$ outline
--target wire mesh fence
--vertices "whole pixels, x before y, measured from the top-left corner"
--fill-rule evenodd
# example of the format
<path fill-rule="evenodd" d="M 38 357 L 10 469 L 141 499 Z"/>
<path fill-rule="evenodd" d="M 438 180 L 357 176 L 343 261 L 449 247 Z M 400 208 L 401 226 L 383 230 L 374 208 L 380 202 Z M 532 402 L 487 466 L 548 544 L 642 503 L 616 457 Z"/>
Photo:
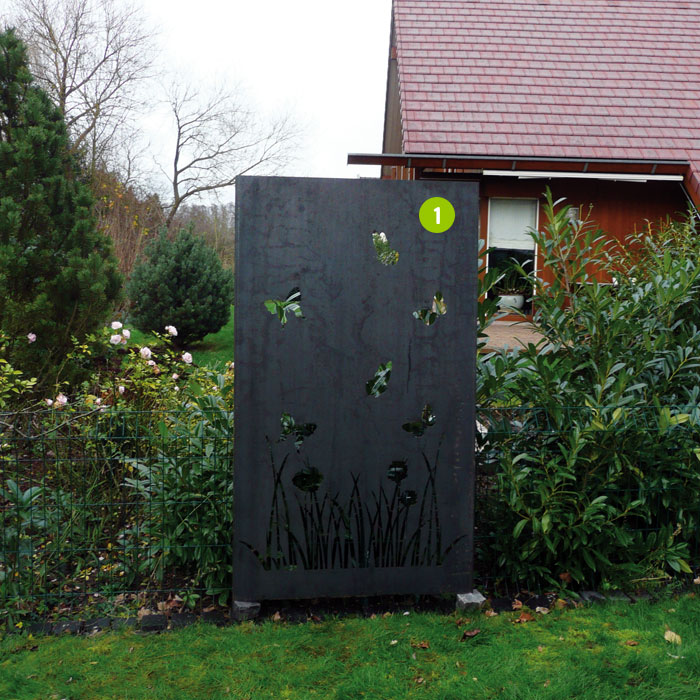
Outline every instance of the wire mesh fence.
<path fill-rule="evenodd" d="M 227 596 L 231 586 L 231 543 L 233 463 L 232 413 L 194 408 L 187 411 L 162 413 L 101 410 L 79 413 L 64 411 L 0 415 L 0 608 L 33 600 L 47 603 L 129 592 L 178 593 L 191 596 Z"/>
<path fill-rule="evenodd" d="M 214 407 L 191 406 L 188 410 L 167 413 L 105 410 L 74 412 L 66 410 L 0 415 L 0 611 L 78 604 L 90 597 L 108 599 L 129 594 L 166 596 L 177 594 L 181 600 L 226 601 L 231 590 L 231 551 L 233 508 L 233 413 Z M 493 548 L 497 538 L 511 537 L 493 518 L 504 498 L 499 477 L 504 451 L 516 449 L 535 454 L 558 454 L 581 432 L 600 449 L 600 463 L 613 462 L 615 450 L 638 451 L 637 471 L 603 485 L 601 493 L 624 503 L 643 500 L 649 517 L 626 515 L 625 526 L 643 538 L 675 525 L 680 511 L 693 531 L 683 533 L 693 559 L 700 562 L 700 494 L 694 477 L 700 469 L 700 408 L 682 407 L 572 407 L 568 408 L 512 407 L 479 411 L 477 438 L 476 569 L 481 581 L 494 581 L 503 575 Z"/>

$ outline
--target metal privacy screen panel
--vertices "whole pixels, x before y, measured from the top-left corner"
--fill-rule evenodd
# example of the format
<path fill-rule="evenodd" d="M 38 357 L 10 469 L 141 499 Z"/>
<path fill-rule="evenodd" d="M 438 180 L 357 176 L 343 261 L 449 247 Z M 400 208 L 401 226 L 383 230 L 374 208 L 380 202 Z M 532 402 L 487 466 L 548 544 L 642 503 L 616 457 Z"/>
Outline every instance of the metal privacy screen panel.
<path fill-rule="evenodd" d="M 476 332 L 478 185 L 467 182 L 450 183 L 260 177 L 244 177 L 237 180 L 235 338 L 234 597 L 239 600 L 404 593 L 457 592 L 471 590 L 473 514 L 474 407 Z M 431 233 L 419 221 L 420 206 L 433 196 L 447 199 L 454 206 L 454 224 L 444 233 Z"/>

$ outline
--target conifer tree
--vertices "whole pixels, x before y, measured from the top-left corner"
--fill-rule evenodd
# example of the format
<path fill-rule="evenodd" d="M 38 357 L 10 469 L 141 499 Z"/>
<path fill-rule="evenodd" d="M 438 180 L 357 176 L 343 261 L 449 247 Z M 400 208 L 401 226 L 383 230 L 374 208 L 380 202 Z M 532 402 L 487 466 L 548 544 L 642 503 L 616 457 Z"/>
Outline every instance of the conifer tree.
<path fill-rule="evenodd" d="M 80 339 L 103 323 L 120 292 L 121 280 L 108 238 L 97 230 L 91 211 L 93 200 L 90 191 L 81 178 L 80 166 L 69 154 L 69 143 L 63 116 L 42 90 L 34 85 L 28 66 L 26 48 L 11 29 L 0 33 L 0 329 L 14 339 L 9 347 L 10 361 L 17 367 L 38 377 L 41 385 L 55 381 L 73 336 Z"/>
<path fill-rule="evenodd" d="M 154 330 L 163 333 L 166 324 L 176 326 L 178 334 L 173 340 L 180 346 L 188 342 L 200 340 L 207 334 L 220 330 L 228 322 L 234 289 L 232 272 L 224 269 L 215 251 L 207 245 L 204 240 L 186 229 L 180 230 L 173 241 L 168 239 L 164 228 L 158 239 L 154 240 L 146 251 L 147 259 L 135 268 L 127 291 L 132 303 L 132 323 L 142 331 Z"/>

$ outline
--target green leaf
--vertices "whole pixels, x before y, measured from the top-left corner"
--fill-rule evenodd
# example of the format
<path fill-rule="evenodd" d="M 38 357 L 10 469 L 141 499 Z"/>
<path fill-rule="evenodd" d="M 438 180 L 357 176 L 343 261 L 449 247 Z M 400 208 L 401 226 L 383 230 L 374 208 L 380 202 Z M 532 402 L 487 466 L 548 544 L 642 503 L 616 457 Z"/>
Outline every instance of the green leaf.
<path fill-rule="evenodd" d="M 529 519 L 521 519 L 516 525 L 513 530 L 513 536 L 516 540 L 520 536 L 522 532 L 525 527 L 530 521 Z"/>

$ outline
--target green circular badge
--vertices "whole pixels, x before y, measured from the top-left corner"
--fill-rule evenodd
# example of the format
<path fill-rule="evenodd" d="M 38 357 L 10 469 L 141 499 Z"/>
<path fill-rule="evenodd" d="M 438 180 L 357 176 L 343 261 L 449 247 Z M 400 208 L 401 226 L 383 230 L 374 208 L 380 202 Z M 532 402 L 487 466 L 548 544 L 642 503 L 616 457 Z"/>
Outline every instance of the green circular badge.
<path fill-rule="evenodd" d="M 419 211 L 419 218 L 423 227 L 427 230 L 434 233 L 443 233 L 450 229 L 454 222 L 456 214 L 453 206 L 447 199 L 440 197 L 432 197 L 424 202 Z"/>

